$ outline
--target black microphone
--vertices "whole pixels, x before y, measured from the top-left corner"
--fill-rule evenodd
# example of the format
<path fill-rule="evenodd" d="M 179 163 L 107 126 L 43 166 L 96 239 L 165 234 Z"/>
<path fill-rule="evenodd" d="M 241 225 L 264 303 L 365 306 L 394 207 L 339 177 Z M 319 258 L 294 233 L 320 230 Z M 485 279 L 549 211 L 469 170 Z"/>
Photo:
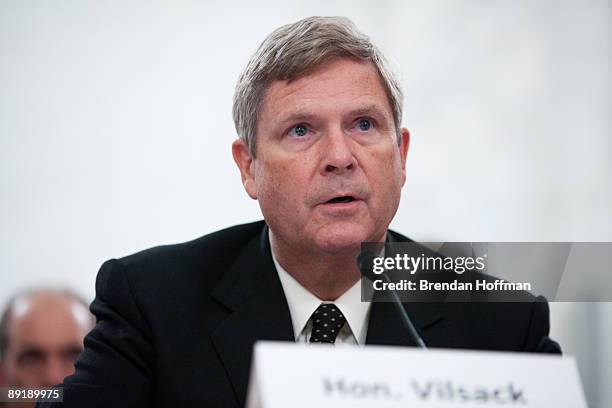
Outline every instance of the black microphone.
<path fill-rule="evenodd" d="M 416 329 L 410 317 L 404 307 L 396 291 L 394 290 L 386 290 L 391 293 L 392 301 L 401 317 L 402 323 L 409 333 L 412 339 L 419 348 L 426 349 L 428 348 Z M 371 254 L 361 252 L 357 257 L 357 263 L 361 273 L 364 277 L 372 281 L 382 278 L 388 283 L 392 282 L 385 271 L 380 274 L 375 274 L 373 271 L 373 261 L 375 257 Z"/>

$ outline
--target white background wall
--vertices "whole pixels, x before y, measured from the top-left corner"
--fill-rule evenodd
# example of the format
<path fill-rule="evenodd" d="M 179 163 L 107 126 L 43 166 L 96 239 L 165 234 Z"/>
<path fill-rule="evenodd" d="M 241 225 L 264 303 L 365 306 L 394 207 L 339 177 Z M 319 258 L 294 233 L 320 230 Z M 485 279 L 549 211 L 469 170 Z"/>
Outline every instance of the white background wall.
<path fill-rule="evenodd" d="M 236 78 L 255 48 L 273 28 L 309 15 L 344 15 L 350 17 L 384 49 L 402 78 L 406 94 L 404 123 L 412 132 L 407 184 L 394 228 L 416 239 L 444 241 L 612 241 L 612 47 L 612 5 L 606 1 L 376 1 L 225 2 L 183 1 L 60 1 L 1 0 L 0 13 L 0 303 L 22 286 L 47 283 L 71 285 L 91 300 L 95 275 L 102 261 L 157 244 L 184 241 L 220 228 L 260 218 L 259 207 L 244 194 L 229 149 L 235 134 L 231 118 L 231 97 Z M 566 352 L 577 355 L 591 406 L 612 406 L 612 393 L 604 385 L 612 383 L 612 309 L 609 304 L 552 304 L 553 333 L 563 344 Z"/>

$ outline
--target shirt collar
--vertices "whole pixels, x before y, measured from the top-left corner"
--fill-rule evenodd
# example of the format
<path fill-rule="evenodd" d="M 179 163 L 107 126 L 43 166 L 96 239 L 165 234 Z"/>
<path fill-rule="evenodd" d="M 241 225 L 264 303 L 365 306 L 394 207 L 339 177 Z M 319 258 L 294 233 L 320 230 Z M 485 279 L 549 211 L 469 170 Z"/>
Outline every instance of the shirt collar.
<path fill-rule="evenodd" d="M 288 305 L 293 325 L 294 337 L 297 340 L 317 307 L 322 303 L 334 303 L 341 311 L 345 317 L 349 327 L 358 344 L 362 345 L 365 343 L 367 323 L 371 302 L 361 302 L 361 286 L 359 280 L 349 289 L 333 302 L 323 301 L 317 297 L 305 288 L 279 264 L 272 249 L 272 256 Z"/>

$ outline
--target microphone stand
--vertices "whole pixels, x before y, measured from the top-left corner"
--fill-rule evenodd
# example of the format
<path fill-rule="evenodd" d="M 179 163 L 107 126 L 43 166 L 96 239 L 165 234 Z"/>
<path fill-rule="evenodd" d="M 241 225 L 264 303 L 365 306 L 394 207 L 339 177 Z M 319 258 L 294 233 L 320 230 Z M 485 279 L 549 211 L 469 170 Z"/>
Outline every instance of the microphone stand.
<path fill-rule="evenodd" d="M 416 329 L 410 317 L 404 307 L 396 290 L 388 290 L 385 292 L 390 292 L 392 303 L 394 304 L 397 311 L 401 317 L 402 324 L 406 328 L 417 347 L 426 350 L 427 346 Z M 369 280 L 372 281 L 378 276 L 382 276 L 387 283 L 391 283 L 391 281 L 385 270 L 381 275 L 374 275 L 371 267 L 373 258 L 371 255 L 365 255 L 360 253 L 357 258 L 357 263 L 362 275 Z"/>

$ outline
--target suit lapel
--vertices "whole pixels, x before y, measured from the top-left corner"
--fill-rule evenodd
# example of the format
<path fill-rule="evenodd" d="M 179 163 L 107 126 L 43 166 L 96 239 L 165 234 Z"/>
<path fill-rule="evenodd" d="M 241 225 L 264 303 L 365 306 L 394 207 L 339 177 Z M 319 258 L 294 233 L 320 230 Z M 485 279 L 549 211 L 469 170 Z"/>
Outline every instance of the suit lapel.
<path fill-rule="evenodd" d="M 228 317 L 219 324 L 211 334 L 212 341 L 229 377 L 240 406 L 244 406 L 250 369 L 253 344 L 258 340 L 294 341 L 292 323 L 286 299 L 272 260 L 266 226 L 260 235 L 252 240 L 238 256 L 236 261 L 223 279 L 210 295 L 230 310 Z"/>
<path fill-rule="evenodd" d="M 225 276 L 210 295 L 229 310 L 228 316 L 211 332 L 211 339 L 231 382 L 239 405 L 244 407 L 250 370 L 253 344 L 259 340 L 294 341 L 294 334 L 288 305 L 272 259 L 269 243 L 267 225 L 261 233 L 247 244 Z M 408 346 L 414 346 L 414 343 L 403 326 L 393 304 L 385 302 L 374 302 L 371 309 L 366 344 Z M 407 311 L 427 344 L 427 329 L 444 318 L 437 303 L 404 303 Z M 409 240 L 399 234 L 393 233 L 396 241 Z"/>
<path fill-rule="evenodd" d="M 366 344 L 379 345 L 412 346 L 416 346 L 407 329 L 402 324 L 400 315 L 393 304 L 388 301 L 381 301 L 381 296 L 375 296 L 370 312 L 370 316 L 366 340 Z M 440 304 L 433 302 L 405 302 L 403 305 L 420 334 L 426 344 L 428 341 L 426 330 L 444 318 Z M 387 243 L 402 242 L 413 242 L 410 239 L 396 232 L 389 230 L 387 237 Z M 395 252 L 387 255 L 394 256 Z"/>
<path fill-rule="evenodd" d="M 371 307 L 369 324 L 366 339 L 366 344 L 377 345 L 414 346 L 416 345 L 410 336 L 408 331 L 402 324 L 398 312 L 393 304 L 389 302 L 373 302 Z M 426 344 L 428 343 L 427 333 L 427 329 L 442 320 L 443 316 L 437 303 L 427 303 L 409 302 L 403 304 L 413 322 Z"/>

